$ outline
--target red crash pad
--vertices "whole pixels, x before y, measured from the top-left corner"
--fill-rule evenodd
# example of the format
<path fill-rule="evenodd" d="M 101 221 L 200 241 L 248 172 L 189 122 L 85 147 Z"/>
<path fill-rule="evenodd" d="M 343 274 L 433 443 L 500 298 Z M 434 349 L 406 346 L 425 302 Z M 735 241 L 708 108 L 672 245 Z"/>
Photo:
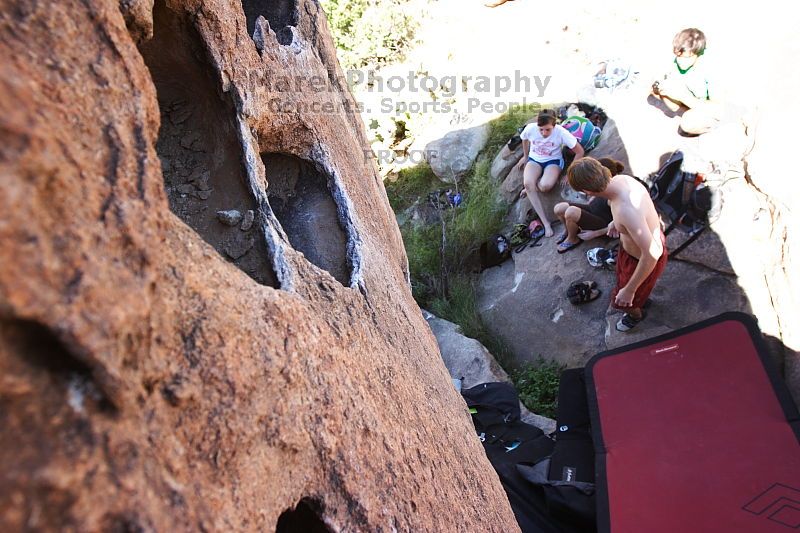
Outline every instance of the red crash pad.
<path fill-rule="evenodd" d="M 760 533 L 800 531 L 800 416 L 784 384 L 769 359 L 761 334 L 753 318 L 740 313 L 728 313 L 709 320 L 656 338 L 596 355 L 587 366 L 586 375 L 596 459 L 599 532 L 625 533 L 749 532 Z"/>

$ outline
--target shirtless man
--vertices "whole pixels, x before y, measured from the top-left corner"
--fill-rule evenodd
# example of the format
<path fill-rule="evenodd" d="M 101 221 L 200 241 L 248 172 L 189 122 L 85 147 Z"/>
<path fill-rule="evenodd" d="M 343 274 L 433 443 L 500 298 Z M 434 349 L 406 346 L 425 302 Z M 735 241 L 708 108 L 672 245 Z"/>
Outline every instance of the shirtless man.
<path fill-rule="evenodd" d="M 616 325 L 616 329 L 625 332 L 636 326 L 646 315 L 644 308 L 648 298 L 666 265 L 668 254 L 659 216 L 646 188 L 633 178 L 622 174 L 612 177 L 608 169 L 591 157 L 585 157 L 574 162 L 568 169 L 568 181 L 573 189 L 608 201 L 613 217 L 606 233 L 613 238 L 620 237 L 621 247 L 617 259 L 617 285 L 612 294 L 612 307 L 626 311 Z"/>

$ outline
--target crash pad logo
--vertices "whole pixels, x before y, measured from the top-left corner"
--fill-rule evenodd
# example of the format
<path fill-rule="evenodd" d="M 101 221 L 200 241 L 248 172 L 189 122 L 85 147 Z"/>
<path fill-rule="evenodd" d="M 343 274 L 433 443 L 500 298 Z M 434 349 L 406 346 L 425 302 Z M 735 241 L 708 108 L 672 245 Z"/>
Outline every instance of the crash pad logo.
<path fill-rule="evenodd" d="M 741 508 L 746 511 L 785 526 L 790 529 L 800 528 L 800 490 L 782 484 L 776 483 Z"/>

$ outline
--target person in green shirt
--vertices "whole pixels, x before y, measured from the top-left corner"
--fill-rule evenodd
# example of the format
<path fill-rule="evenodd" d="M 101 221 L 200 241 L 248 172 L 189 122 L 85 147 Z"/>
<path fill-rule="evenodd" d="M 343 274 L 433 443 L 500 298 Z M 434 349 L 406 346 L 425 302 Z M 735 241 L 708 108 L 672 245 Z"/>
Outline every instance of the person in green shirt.
<path fill-rule="evenodd" d="M 681 116 L 680 131 L 685 134 L 698 135 L 707 132 L 720 122 L 722 111 L 721 105 L 713 96 L 706 56 L 706 36 L 700 29 L 688 28 L 677 33 L 673 40 L 673 51 L 674 55 L 673 66 L 663 79 L 653 83 L 652 94 L 658 99 L 671 111 Z"/>

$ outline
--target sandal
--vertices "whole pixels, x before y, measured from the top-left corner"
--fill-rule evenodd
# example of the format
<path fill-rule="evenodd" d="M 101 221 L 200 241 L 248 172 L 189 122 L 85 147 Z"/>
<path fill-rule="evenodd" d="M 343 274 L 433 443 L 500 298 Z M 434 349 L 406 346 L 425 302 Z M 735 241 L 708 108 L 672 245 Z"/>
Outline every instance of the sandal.
<path fill-rule="evenodd" d="M 581 245 L 583 241 L 579 240 L 578 242 L 573 243 L 566 241 L 560 242 L 557 246 L 557 253 L 561 254 L 565 253 Z"/>
<path fill-rule="evenodd" d="M 593 281 L 580 281 L 571 284 L 566 293 L 566 295 L 572 304 L 577 305 L 590 302 L 598 298 L 602 294 L 601 290 L 597 289 L 597 283 Z"/>
<path fill-rule="evenodd" d="M 568 232 L 566 231 L 565 230 L 559 237 L 556 242 L 556 244 L 560 244 L 565 241 L 568 236 Z"/>

